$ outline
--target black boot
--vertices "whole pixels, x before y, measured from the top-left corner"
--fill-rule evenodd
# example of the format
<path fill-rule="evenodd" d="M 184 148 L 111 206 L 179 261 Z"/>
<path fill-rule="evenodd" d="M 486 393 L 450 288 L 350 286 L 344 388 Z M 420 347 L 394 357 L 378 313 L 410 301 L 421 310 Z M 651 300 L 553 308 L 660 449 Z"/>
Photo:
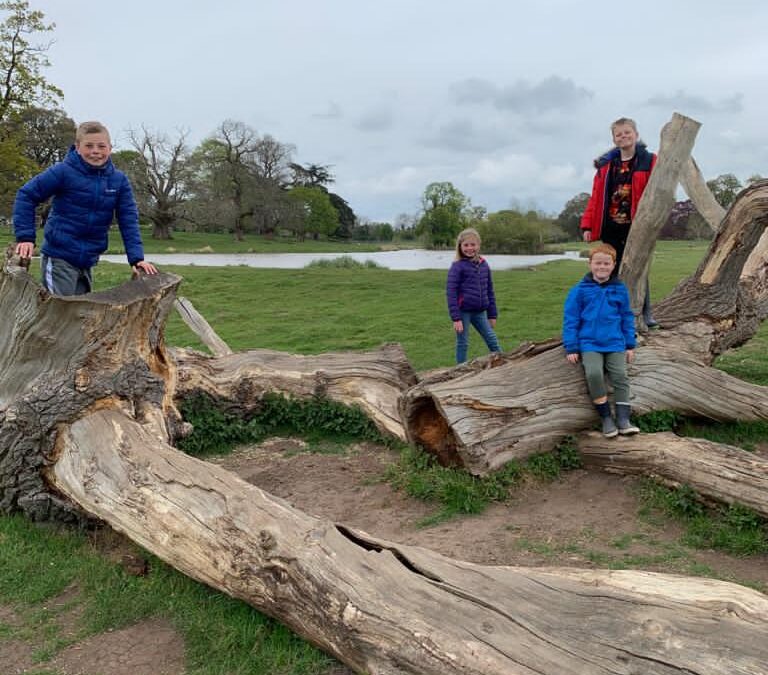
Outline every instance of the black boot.
<path fill-rule="evenodd" d="M 607 438 L 611 438 L 617 436 L 619 432 L 612 417 L 610 406 L 608 402 L 598 404 L 594 403 L 595 407 L 601 419 L 603 435 Z"/>
<path fill-rule="evenodd" d="M 631 407 L 629 403 L 616 403 L 616 414 L 618 429 L 618 433 L 624 435 L 631 435 L 639 433 L 639 428 L 631 423 L 630 420 Z"/>
<path fill-rule="evenodd" d="M 653 318 L 651 310 L 650 295 L 649 283 L 646 279 L 646 284 L 644 300 L 642 309 L 643 319 L 645 324 L 648 329 L 655 329 L 659 328 L 658 322 Z"/>

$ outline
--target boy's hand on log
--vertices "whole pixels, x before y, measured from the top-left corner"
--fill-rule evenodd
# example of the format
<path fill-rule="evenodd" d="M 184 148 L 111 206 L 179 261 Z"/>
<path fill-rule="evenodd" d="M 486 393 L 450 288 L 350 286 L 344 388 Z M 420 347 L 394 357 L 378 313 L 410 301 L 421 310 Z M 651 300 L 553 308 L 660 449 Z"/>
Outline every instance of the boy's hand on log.
<path fill-rule="evenodd" d="M 15 253 L 22 259 L 29 259 L 32 257 L 34 250 L 34 243 L 30 242 L 19 242 L 16 246 Z"/>
<path fill-rule="evenodd" d="M 157 268 L 153 264 L 146 261 L 140 261 L 133 266 L 132 267 L 132 278 L 138 278 L 141 272 L 152 275 L 153 274 L 157 274 L 158 272 Z"/>

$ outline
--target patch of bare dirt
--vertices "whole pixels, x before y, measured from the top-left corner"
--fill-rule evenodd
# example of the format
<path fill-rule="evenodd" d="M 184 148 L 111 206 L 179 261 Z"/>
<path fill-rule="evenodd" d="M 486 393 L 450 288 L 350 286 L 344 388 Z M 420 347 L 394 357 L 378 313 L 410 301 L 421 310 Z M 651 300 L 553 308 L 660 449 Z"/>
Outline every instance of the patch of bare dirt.
<path fill-rule="evenodd" d="M 46 667 L 65 675 L 184 675 L 185 669 L 184 642 L 170 623 L 161 619 L 152 619 L 118 630 L 96 635 L 76 643 L 59 653 Z"/>
<path fill-rule="evenodd" d="M 185 652 L 183 639 L 170 623 L 161 619 L 146 620 L 120 630 L 110 631 L 80 639 L 82 610 L 77 587 L 72 586 L 40 608 L 52 614 L 57 638 L 72 643 L 49 661 L 39 662 L 34 658 L 37 650 L 45 645 L 38 629 L 35 638 L 24 637 L 4 639 L 0 635 L 0 674 L 5 675 L 22 675 L 42 670 L 59 675 L 185 675 Z M 11 607 L 0 605 L 0 624 L 12 630 L 22 628 L 26 620 Z"/>

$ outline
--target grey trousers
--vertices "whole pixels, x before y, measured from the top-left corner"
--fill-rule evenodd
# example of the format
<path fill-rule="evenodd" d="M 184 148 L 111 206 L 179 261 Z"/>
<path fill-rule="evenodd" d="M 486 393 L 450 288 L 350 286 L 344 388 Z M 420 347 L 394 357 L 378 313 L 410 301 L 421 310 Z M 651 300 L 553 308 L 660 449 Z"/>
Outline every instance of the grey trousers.
<path fill-rule="evenodd" d="M 614 393 L 614 401 L 618 403 L 629 403 L 630 398 L 629 383 L 626 366 L 626 352 L 582 352 L 581 359 L 587 382 L 589 393 L 592 401 L 607 396 L 607 388 L 605 380 L 606 372 L 610 378 Z"/>
<path fill-rule="evenodd" d="M 92 272 L 90 268 L 80 269 L 61 259 L 42 255 L 41 262 L 42 286 L 53 295 L 64 296 L 81 295 L 92 291 Z"/>

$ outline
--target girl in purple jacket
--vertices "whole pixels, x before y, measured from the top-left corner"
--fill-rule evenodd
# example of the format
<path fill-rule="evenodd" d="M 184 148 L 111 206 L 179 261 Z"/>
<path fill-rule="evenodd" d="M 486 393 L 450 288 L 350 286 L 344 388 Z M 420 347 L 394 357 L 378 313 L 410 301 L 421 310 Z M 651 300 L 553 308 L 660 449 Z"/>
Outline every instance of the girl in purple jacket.
<path fill-rule="evenodd" d="M 473 325 L 483 338 L 490 351 L 500 352 L 501 348 L 494 330 L 497 316 L 497 310 L 490 268 L 484 258 L 479 255 L 481 241 L 479 233 L 474 228 L 468 228 L 459 233 L 456 245 L 456 259 L 452 264 L 448 274 L 446 292 L 449 312 L 456 335 L 456 362 L 460 364 L 467 360 L 469 333 L 469 326 Z"/>

